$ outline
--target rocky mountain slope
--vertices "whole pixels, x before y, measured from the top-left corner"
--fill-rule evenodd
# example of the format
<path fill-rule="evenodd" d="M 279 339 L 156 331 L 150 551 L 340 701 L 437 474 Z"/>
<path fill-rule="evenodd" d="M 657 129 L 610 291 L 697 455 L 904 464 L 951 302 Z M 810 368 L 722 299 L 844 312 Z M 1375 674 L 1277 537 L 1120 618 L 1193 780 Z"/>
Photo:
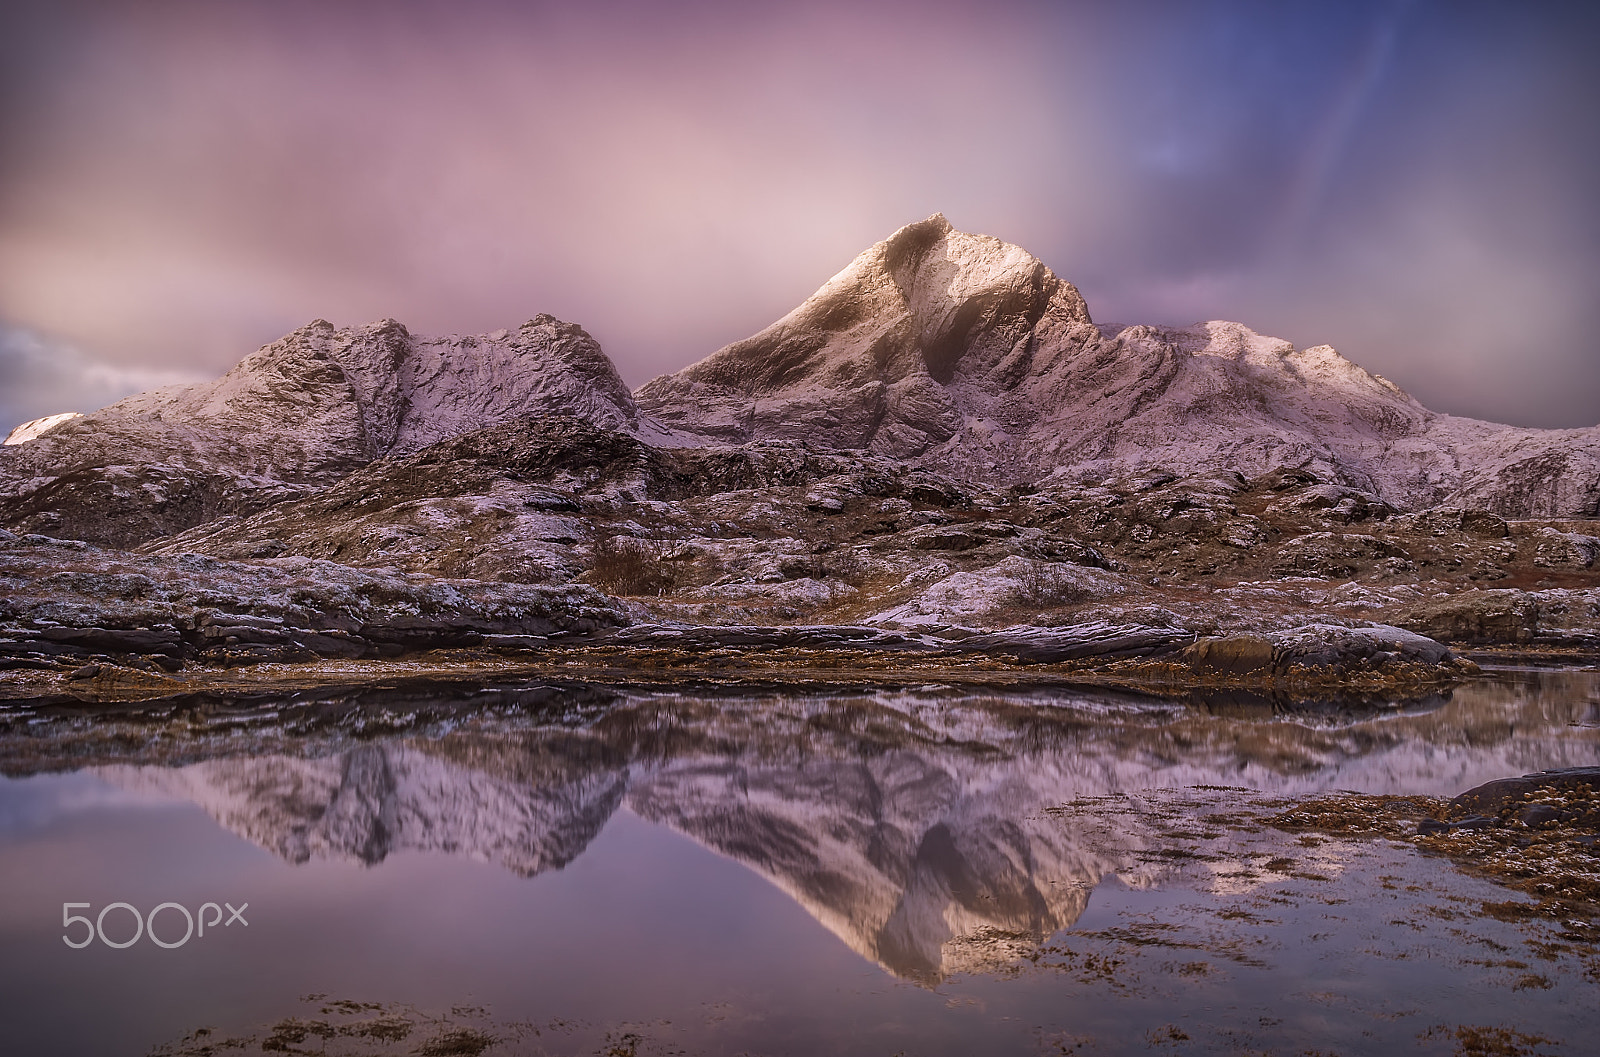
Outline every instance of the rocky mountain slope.
<path fill-rule="evenodd" d="M 938 215 L 902 229 L 864 253 L 797 309 L 760 333 L 630 394 L 599 347 L 581 328 L 541 315 L 516 330 L 475 337 L 420 338 L 392 320 L 341 331 L 319 320 L 250 355 L 217 382 L 152 390 L 86 416 L 52 416 L 18 429 L 0 451 L 0 521 L 123 546 L 307 493 L 382 457 L 398 455 L 513 417 L 554 413 L 669 445 L 784 440 L 907 460 L 976 484 L 1098 480 L 1152 468 L 1184 475 L 1230 469 L 1252 476 L 1285 466 L 1373 494 L 1400 510 L 1452 504 L 1517 517 L 1590 517 L 1600 512 L 1600 429 L 1530 430 L 1435 414 L 1324 345 L 1302 350 L 1232 322 L 1186 328 L 1097 326 L 1078 291 L 1025 251 L 991 238 L 957 232 Z"/>
<path fill-rule="evenodd" d="M 849 623 L 915 627 L 1152 623 L 1207 634 L 1284 629 L 1309 613 L 1396 624 L 1453 641 L 1600 646 L 1600 524 L 1510 522 L 1492 513 L 1447 507 L 1401 514 L 1370 493 L 1321 481 L 1309 472 L 1276 470 L 1249 480 L 1232 472 L 1183 477 L 1155 470 L 1110 478 L 1091 488 L 1055 480 L 1003 490 L 976 488 L 952 476 L 865 452 L 815 450 L 785 442 L 663 448 L 567 418 L 518 419 L 438 444 L 403 459 L 382 459 L 321 492 L 244 517 L 226 518 L 144 545 L 143 552 L 174 557 L 195 551 L 235 562 L 293 556 L 429 576 L 559 584 L 578 579 L 632 597 L 636 619 L 696 624 Z"/>
<path fill-rule="evenodd" d="M 1331 481 L 1369 491 L 1400 508 L 1417 509 L 1446 503 L 1491 509 L 1506 516 L 1593 516 L 1600 507 L 1600 429 L 1532 431 L 1432 413 L 1385 379 L 1370 374 L 1325 345 L 1301 350 L 1236 323 L 1210 322 L 1192 328 L 1095 326 L 1077 290 L 1019 247 L 957 231 L 938 215 L 906 227 L 867 251 L 791 313 L 766 329 L 670 376 L 654 379 L 637 392 L 640 407 L 677 428 L 719 440 L 790 439 L 905 458 L 987 483 L 1035 482 L 1054 473 L 1088 481 L 1153 467 L 1184 475 L 1226 468 L 1252 476 L 1282 466 L 1307 469 Z"/>
<path fill-rule="evenodd" d="M 407 454 L 432 443 L 515 416 L 550 413 L 572 416 L 609 428 L 652 435 L 610 361 L 582 328 L 540 315 L 517 330 L 476 337 L 419 338 L 393 319 L 340 331 L 320 319 L 255 352 L 215 382 L 163 388 L 127 398 L 90 415 L 68 418 L 24 441 L 0 447 L 0 492 L 9 492 L 5 520 L 38 518 L 38 526 L 65 535 L 118 545 L 140 542 L 232 513 L 248 512 L 325 486 L 380 457 Z"/>
<path fill-rule="evenodd" d="M 1250 634 L 1266 669 L 1318 650 L 1297 629 L 1312 627 L 1366 664 L 1375 648 L 1338 629 L 1381 623 L 1457 642 L 1594 649 L 1600 639 L 1600 430 L 1532 431 L 1436 415 L 1326 347 L 1300 350 L 1227 322 L 1187 329 L 1096 326 L 1077 291 L 1020 248 L 955 231 L 938 215 L 880 242 L 772 328 L 630 394 L 593 339 L 548 315 L 486 337 L 420 339 L 392 320 L 343 331 L 318 321 L 253 354 L 217 382 L 142 393 L 93 414 L 33 423 L 0 449 L 0 580 L 15 585 L 0 612 L 0 667 L 76 668 L 132 650 L 125 637 L 152 620 L 177 637 L 149 653 L 204 662 L 351 656 L 551 634 L 570 638 L 628 622 L 722 627 L 785 624 L 932 629 L 945 643 L 1009 625 L 1085 629 L 1079 640 L 1165 641 L 1170 653 L 1199 637 Z M 278 596 L 282 577 L 366 597 L 331 616 Z"/>

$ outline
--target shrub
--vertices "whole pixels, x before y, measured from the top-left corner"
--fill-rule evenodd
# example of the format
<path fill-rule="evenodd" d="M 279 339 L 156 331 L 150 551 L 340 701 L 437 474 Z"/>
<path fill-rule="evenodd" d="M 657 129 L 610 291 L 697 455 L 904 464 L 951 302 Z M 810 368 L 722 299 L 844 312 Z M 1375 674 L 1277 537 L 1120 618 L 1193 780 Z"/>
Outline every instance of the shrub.
<path fill-rule="evenodd" d="M 1032 563 L 1018 579 L 1013 595 L 1016 604 L 1042 607 L 1079 605 L 1090 600 L 1094 592 L 1081 584 L 1069 573 L 1057 565 L 1045 563 Z"/>
<path fill-rule="evenodd" d="M 636 540 L 611 537 L 597 540 L 593 550 L 594 557 L 588 578 L 590 582 L 615 595 L 663 595 L 675 586 L 676 577 L 672 569 L 664 563 L 650 550 L 648 545 Z"/>

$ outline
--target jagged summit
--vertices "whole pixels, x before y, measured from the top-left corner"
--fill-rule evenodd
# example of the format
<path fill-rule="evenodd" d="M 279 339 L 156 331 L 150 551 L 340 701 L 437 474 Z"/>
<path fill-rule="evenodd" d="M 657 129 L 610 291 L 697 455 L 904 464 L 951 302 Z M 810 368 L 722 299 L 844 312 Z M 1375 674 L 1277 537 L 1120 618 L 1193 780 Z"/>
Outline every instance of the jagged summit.
<path fill-rule="evenodd" d="M 480 336 L 418 337 L 393 318 L 342 330 L 319 318 L 248 356 L 214 382 L 159 388 L 124 399 L 90 415 L 70 418 L 15 449 L 14 458 L 46 467 L 123 460 L 135 454 L 143 461 L 175 461 L 190 466 L 214 466 L 291 481 L 315 481 L 346 473 L 380 456 L 408 454 L 432 443 L 518 415 L 564 413 L 610 429 L 633 431 L 640 417 L 629 392 L 598 345 L 581 327 L 541 314 L 515 330 Z"/>
<path fill-rule="evenodd" d="M 116 496 L 126 483 L 159 486 L 173 512 L 127 538 L 146 538 L 244 508 L 236 498 L 269 485 L 320 486 L 371 462 L 521 416 L 561 414 L 657 443 L 676 445 L 775 439 L 872 453 L 942 470 L 981 484 L 1033 483 L 1056 474 L 1091 481 L 1153 468 L 1182 475 L 1232 469 L 1252 477 L 1279 467 L 1301 468 L 1411 510 L 1450 502 L 1513 516 L 1591 516 L 1600 511 L 1600 428 L 1537 431 L 1439 415 L 1325 345 L 1302 349 L 1224 320 L 1189 327 L 1096 325 L 1080 293 L 1027 251 L 992 237 L 963 233 L 937 213 L 870 247 L 793 311 L 762 331 L 630 393 L 596 342 L 579 327 L 542 314 L 517 329 L 472 337 L 418 338 L 393 319 L 341 330 L 319 319 L 250 355 L 218 381 L 144 392 L 87 416 L 33 423 L 0 449 L 0 492 L 23 497 L 30 512 L 59 502 L 45 487 Z M 110 468 L 129 468 L 130 482 L 110 483 Z"/>
<path fill-rule="evenodd" d="M 151 390 L 38 432 L 32 440 L 0 448 L 0 497 L 10 493 L 13 523 L 73 525 L 72 533 L 121 546 L 189 528 L 225 514 L 243 514 L 330 483 L 381 457 L 409 454 L 436 442 L 522 416 L 568 415 L 607 429 L 653 436 L 611 362 L 582 327 L 541 314 L 516 329 L 479 336 L 420 337 L 392 318 L 342 330 L 319 318 L 249 355 L 217 381 Z"/>
<path fill-rule="evenodd" d="M 896 381 L 924 372 L 943 385 L 952 381 L 959 365 L 972 372 L 979 360 L 1001 358 L 1043 320 L 1065 326 L 1090 323 L 1087 307 L 1077 290 L 1024 250 L 991 237 L 958 232 L 938 213 L 926 220 L 906 226 L 861 255 L 788 316 L 753 337 L 725 349 L 681 374 L 709 383 L 732 384 L 752 392 L 775 391 L 819 373 L 827 380 Z M 817 345 L 818 331 L 847 340 Z"/>
<path fill-rule="evenodd" d="M 961 412 L 946 391 L 961 380 L 998 385 L 1027 366 L 1032 347 L 1039 341 L 1069 341 L 1076 331 L 1092 331 L 1088 310 L 1077 290 L 1024 250 L 995 238 L 960 233 L 939 213 L 904 228 L 867 250 L 791 313 L 751 338 L 735 343 L 677 374 L 655 379 L 637 391 L 637 400 L 665 423 L 729 439 L 778 436 L 874 450 L 888 455 L 914 455 L 951 438 L 961 427 Z"/>
<path fill-rule="evenodd" d="M 1389 381 L 1366 371 L 1325 344 L 1303 349 L 1232 322 L 1214 321 L 1190 327 L 1095 325 L 1080 293 L 1026 251 L 993 238 L 961 233 L 938 213 L 871 247 L 785 318 L 673 375 L 654 379 L 634 394 L 642 410 L 685 433 L 723 440 L 790 439 L 914 460 L 985 483 L 1023 482 L 1063 473 L 1091 480 L 1151 467 L 1183 474 L 1230 468 L 1252 476 L 1279 466 L 1297 467 L 1375 493 L 1402 509 L 1452 502 L 1516 516 L 1587 514 L 1600 507 L 1600 430 L 1531 430 L 1434 414 Z"/>

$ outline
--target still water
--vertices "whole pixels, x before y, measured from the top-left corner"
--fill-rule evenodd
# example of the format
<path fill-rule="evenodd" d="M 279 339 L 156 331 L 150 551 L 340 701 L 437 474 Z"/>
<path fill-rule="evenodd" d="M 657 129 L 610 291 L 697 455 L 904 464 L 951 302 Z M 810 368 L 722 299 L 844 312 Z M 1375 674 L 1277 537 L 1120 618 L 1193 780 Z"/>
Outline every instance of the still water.
<path fill-rule="evenodd" d="M 1551 952 L 1547 936 L 1472 911 L 1512 895 L 1403 845 L 1380 841 L 1299 842 L 1237 813 L 1331 790 L 1448 796 L 1493 777 L 1600 762 L 1600 676 L 1592 672 L 1503 672 L 1427 702 L 1354 711 L 1241 700 L 1173 702 L 1071 691 L 984 693 L 941 687 L 874 692 L 699 696 L 558 686 L 366 691 L 81 714 L 10 708 L 0 724 L 0 1016 L 7 1053 L 903 1054 L 1453 1052 L 1460 1026 L 1499 1027 L 1580 1049 L 1600 1023 L 1600 966 Z"/>

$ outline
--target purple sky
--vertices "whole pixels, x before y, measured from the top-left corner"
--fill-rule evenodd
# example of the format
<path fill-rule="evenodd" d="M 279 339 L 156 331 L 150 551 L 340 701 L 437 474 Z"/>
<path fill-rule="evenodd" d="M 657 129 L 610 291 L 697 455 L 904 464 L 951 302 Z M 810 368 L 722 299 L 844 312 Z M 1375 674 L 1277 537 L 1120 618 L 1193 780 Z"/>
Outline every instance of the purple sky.
<path fill-rule="evenodd" d="M 0 426 L 36 415 L 95 406 L 152 383 L 215 375 L 255 347 L 317 316 L 345 325 L 393 315 L 421 333 L 487 332 L 547 311 L 589 328 L 633 385 L 682 366 L 780 317 L 867 246 L 903 224 L 942 210 L 956 226 L 1020 243 L 1082 289 L 1097 320 L 1185 323 L 1227 317 L 1304 345 L 1326 342 L 1440 410 L 1537 426 L 1595 425 L 1600 412 L 1600 19 L 1589 5 L 1448 2 L 1218 3 L 557 4 L 9 1 L 0 8 Z"/>

